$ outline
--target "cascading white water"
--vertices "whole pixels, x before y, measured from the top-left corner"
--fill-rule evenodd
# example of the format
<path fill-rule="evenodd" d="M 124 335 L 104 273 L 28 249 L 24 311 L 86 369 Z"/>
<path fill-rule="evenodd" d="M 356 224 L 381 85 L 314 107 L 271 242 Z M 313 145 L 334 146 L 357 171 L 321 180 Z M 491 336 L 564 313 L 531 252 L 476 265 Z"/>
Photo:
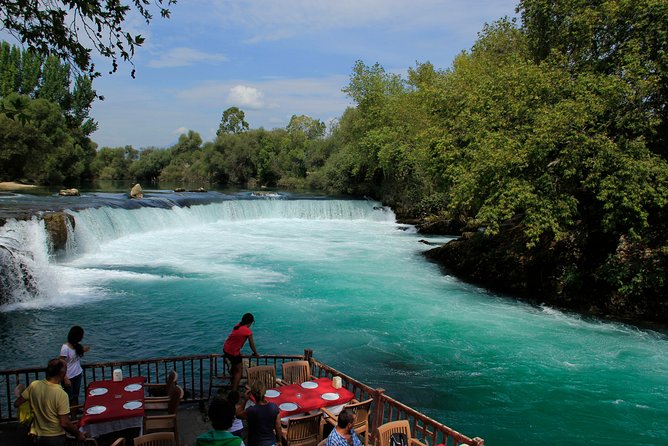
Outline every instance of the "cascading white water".
<path fill-rule="evenodd" d="M 82 292 L 91 293 L 91 288 L 81 283 L 84 279 L 65 266 L 84 253 L 99 251 L 104 244 L 113 240 L 142 233 L 155 232 L 178 228 L 194 231 L 205 225 L 220 221 L 251 221 L 264 219 L 329 220 L 361 220 L 394 222 L 394 213 L 377 202 L 360 200 L 311 200 L 253 199 L 249 200 L 232 200 L 202 205 L 166 208 L 158 207 L 144 207 L 137 209 L 127 209 L 116 207 L 97 207 L 67 212 L 75 218 L 75 228 L 68 227 L 68 240 L 65 252 L 60 254 L 57 262 L 49 251 L 49 242 L 44 223 L 36 218 L 29 221 L 18 221 L 12 220 L 0 229 L 0 244 L 5 247 L 0 252 L 3 256 L 0 302 L 0 309 L 13 309 L 17 304 L 32 306 L 43 305 L 45 300 L 51 304 L 59 304 L 64 287 L 68 288 L 68 294 L 78 294 L 78 289 Z"/>
<path fill-rule="evenodd" d="M 39 296 L 50 295 L 53 288 L 49 287 L 55 280 L 50 265 L 49 242 L 43 221 L 35 217 L 30 220 L 9 220 L 4 226 L 0 227 L 0 303 L 5 306 L 28 301 Z"/>

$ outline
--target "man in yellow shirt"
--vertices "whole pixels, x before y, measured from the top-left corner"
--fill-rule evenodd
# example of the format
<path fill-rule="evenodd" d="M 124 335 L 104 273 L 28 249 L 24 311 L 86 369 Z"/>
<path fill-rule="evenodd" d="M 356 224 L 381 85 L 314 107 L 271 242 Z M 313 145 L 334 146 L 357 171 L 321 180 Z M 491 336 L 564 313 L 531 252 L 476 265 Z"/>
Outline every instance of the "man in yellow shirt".
<path fill-rule="evenodd" d="M 15 407 L 19 407 L 24 401 L 29 401 L 34 415 L 32 430 L 37 436 L 37 446 L 65 446 L 65 430 L 80 440 L 86 438 L 69 419 L 70 410 L 68 397 L 61 385 L 66 373 L 67 365 L 65 361 L 60 358 L 55 358 L 49 361 L 46 371 L 46 379 L 32 382 L 21 394 L 14 403 Z"/>

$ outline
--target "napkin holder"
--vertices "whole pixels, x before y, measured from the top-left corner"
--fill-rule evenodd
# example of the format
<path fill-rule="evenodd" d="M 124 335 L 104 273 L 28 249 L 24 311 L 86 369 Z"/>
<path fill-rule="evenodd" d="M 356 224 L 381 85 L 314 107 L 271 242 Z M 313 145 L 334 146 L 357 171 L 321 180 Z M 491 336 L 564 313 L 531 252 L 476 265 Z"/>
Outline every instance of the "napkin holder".
<path fill-rule="evenodd" d="M 341 377 L 337 376 L 334 376 L 332 379 L 332 387 L 336 389 L 340 389 L 342 386 L 342 381 Z"/>
<path fill-rule="evenodd" d="M 123 373 L 121 369 L 114 369 L 113 371 L 112 378 L 114 382 L 119 382 L 123 380 Z"/>

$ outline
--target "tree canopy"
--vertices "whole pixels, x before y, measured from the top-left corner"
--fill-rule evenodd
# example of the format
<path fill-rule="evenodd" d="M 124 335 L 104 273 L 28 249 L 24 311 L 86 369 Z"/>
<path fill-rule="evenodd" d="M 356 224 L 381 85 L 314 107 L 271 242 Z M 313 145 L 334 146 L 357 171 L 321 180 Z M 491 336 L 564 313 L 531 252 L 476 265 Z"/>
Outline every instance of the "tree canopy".
<path fill-rule="evenodd" d="M 119 60 L 132 62 L 136 47 L 143 45 L 144 39 L 140 34 L 133 35 L 124 24 L 128 16 L 133 11 L 138 14 L 148 23 L 153 19 L 153 10 L 157 11 L 163 18 L 168 18 L 170 14 L 169 5 L 175 4 L 177 0 L 132 0 L 128 5 L 118 1 L 82 0 L 55 1 L 49 0 L 0 0 L 0 27 L 11 34 L 29 50 L 43 57 L 55 55 L 82 73 L 89 73 L 94 77 L 101 74 L 91 62 L 91 53 L 94 51 L 111 60 L 112 66 L 110 73 L 117 72 Z"/>
<path fill-rule="evenodd" d="M 217 134 L 218 135 L 229 133 L 235 134 L 240 133 L 249 129 L 249 124 L 245 120 L 245 112 L 237 107 L 233 106 L 225 110 L 223 113 Z"/>

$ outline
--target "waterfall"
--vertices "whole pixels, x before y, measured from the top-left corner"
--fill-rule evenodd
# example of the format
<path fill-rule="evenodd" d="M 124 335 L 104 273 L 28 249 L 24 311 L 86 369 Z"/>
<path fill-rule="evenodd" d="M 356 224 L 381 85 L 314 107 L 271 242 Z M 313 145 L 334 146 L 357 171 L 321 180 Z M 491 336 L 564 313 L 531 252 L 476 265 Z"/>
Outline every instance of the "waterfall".
<path fill-rule="evenodd" d="M 164 199 L 154 202 L 147 200 L 137 207 L 137 202 L 131 202 L 131 208 L 121 207 L 114 203 L 102 206 L 62 210 L 73 217 L 75 224 L 68 228 L 67 243 L 64 252 L 52 253 L 44 222 L 36 217 L 28 221 L 10 220 L 0 228 L 0 309 L 13 304 L 43 298 L 57 299 L 60 288 L 61 272 L 56 271 L 60 262 L 71 261 L 84 253 L 100 251 L 105 243 L 136 234 L 182 228 L 195 230 L 199 227 L 221 221 L 249 222 L 266 219 L 297 220 L 357 220 L 394 222 L 395 216 L 391 210 L 374 201 L 368 200 L 306 199 L 277 199 L 269 197 L 226 200 L 194 205 L 175 202 L 169 207 L 164 206 Z"/>
<path fill-rule="evenodd" d="M 9 305 L 31 299 L 41 294 L 48 293 L 48 284 L 53 282 L 52 272 L 49 266 L 51 258 L 49 251 L 49 241 L 43 220 L 34 217 L 30 220 L 9 220 L 4 226 L 0 227 L 0 305 Z"/>

